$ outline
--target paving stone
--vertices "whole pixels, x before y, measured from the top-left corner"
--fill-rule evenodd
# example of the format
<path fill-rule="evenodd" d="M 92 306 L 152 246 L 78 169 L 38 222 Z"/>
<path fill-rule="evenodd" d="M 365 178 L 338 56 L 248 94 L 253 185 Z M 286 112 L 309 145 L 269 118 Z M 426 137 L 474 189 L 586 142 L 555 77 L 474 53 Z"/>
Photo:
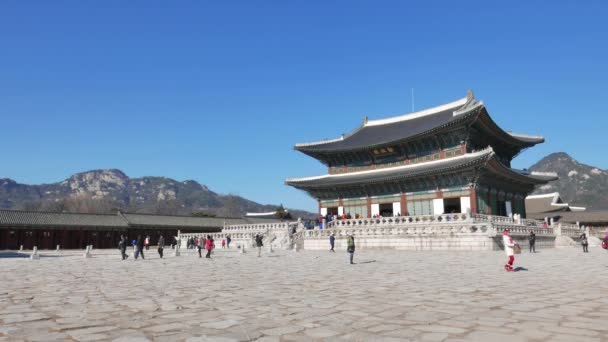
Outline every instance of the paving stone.
<path fill-rule="evenodd" d="M 596 295 L 608 292 L 608 284 L 605 280 L 606 258 L 586 258 L 577 249 L 544 250 L 536 255 L 523 254 L 516 256 L 516 265 L 528 268 L 527 272 L 507 273 L 501 270 L 505 257 L 502 251 L 458 252 L 438 251 L 426 252 L 383 250 L 357 252 L 357 258 L 376 261 L 368 264 L 345 265 L 345 259 L 319 251 L 303 251 L 297 254 L 276 250 L 273 257 L 258 258 L 253 254 L 215 252 L 212 260 L 201 260 L 192 253 L 160 260 L 153 252 L 144 260 L 123 262 L 115 250 L 96 250 L 93 258 L 84 260 L 80 252 L 61 251 L 61 258 L 45 258 L 38 264 L 15 259 L 0 259 L 3 280 L 0 295 L 0 341 L 38 340 L 181 341 L 338 341 L 505 341 L 596 341 L 604 339 L 608 331 L 608 298 Z"/>

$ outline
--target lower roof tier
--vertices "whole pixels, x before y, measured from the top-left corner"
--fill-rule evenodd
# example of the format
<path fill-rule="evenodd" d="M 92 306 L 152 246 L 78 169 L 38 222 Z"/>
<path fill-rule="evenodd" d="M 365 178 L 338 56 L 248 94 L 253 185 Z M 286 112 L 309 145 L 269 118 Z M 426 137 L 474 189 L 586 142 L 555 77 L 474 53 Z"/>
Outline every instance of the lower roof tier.
<path fill-rule="evenodd" d="M 537 174 L 510 168 L 501 163 L 491 147 L 489 147 L 481 151 L 465 154 L 461 156 L 411 165 L 406 165 L 383 169 L 372 170 L 342 174 L 330 174 L 321 176 L 293 179 L 287 179 L 285 183 L 296 188 L 306 191 L 316 198 L 328 198 L 345 193 L 362 196 L 382 193 L 386 191 L 395 191 L 395 187 L 401 192 L 406 192 L 433 189 L 439 187 L 477 183 L 486 180 L 491 183 L 515 188 L 522 192 L 530 192 L 537 184 L 544 184 L 557 178 L 557 174 Z"/>

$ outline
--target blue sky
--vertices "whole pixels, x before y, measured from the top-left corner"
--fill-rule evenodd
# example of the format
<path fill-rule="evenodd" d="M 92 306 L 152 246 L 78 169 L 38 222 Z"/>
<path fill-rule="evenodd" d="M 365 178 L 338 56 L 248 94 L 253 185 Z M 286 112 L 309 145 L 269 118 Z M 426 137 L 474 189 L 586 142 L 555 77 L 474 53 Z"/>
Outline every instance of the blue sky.
<path fill-rule="evenodd" d="M 416 110 L 462 98 L 470 88 L 485 102 L 493 118 L 507 130 L 545 136 L 547 142 L 524 152 L 514 162 L 515 167 L 527 167 L 551 152 L 565 151 L 581 162 L 608 169 L 606 154 L 608 121 L 605 102 L 608 95 L 608 2 L 602 1 L 449 2 L 431 1 L 4 1 L 0 4 L 0 176 L 31 184 L 61 181 L 73 173 L 100 168 L 119 168 L 132 177 L 159 175 L 181 180 L 194 179 L 220 193 L 234 193 L 262 203 L 282 203 L 288 207 L 316 210 L 316 202 L 304 193 L 283 185 L 284 178 L 319 175 L 327 171 L 320 163 L 291 149 L 295 143 L 336 137 L 357 127 L 365 115 L 373 119 L 411 112 L 410 91 L 414 87 Z"/>

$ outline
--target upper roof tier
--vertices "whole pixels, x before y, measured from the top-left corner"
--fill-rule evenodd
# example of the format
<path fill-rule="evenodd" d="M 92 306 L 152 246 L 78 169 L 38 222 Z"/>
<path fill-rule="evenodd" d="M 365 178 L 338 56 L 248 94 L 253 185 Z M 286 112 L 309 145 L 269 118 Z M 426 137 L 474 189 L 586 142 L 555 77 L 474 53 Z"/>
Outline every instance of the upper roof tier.
<path fill-rule="evenodd" d="M 466 123 L 471 124 L 480 118 L 483 122 L 482 127 L 496 137 L 503 143 L 520 149 L 544 142 L 544 138 L 539 136 L 532 136 L 507 132 L 500 128 L 489 116 L 482 101 L 476 101 L 472 91 L 469 91 L 466 97 L 443 105 L 404 115 L 389 118 L 374 120 L 365 120 L 361 126 L 349 134 L 341 136 L 340 138 L 309 143 L 295 144 L 295 149 L 317 158 L 324 154 L 364 150 L 404 142 L 440 132 L 453 126 Z"/>

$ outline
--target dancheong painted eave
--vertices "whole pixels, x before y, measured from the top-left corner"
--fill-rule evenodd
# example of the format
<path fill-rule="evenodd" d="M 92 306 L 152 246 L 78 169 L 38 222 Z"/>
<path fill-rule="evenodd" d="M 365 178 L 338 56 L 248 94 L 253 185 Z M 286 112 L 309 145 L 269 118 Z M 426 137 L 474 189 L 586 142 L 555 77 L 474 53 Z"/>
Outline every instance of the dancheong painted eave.
<path fill-rule="evenodd" d="M 489 147 L 483 150 L 447 159 L 426 162 L 418 164 L 398 166 L 380 169 L 347 173 L 343 174 L 330 174 L 312 177 L 286 179 L 285 184 L 301 189 L 318 188 L 338 186 L 346 186 L 367 183 L 376 183 L 416 177 L 421 177 L 448 172 L 455 172 L 459 170 L 475 167 L 484 167 L 494 173 L 500 173 L 509 177 L 526 183 L 535 184 L 543 184 L 549 181 L 557 179 L 557 174 L 536 174 L 510 168 L 504 166 L 501 162 L 496 159 L 496 155 L 491 147 Z"/>
<path fill-rule="evenodd" d="M 461 124 L 468 124 L 485 116 L 484 122 L 505 142 L 516 146 L 527 147 L 544 142 L 544 137 L 516 133 L 504 131 L 489 117 L 483 101 L 476 101 L 472 91 L 469 91 L 467 96 L 452 102 L 413 113 L 377 120 L 366 120 L 360 127 L 349 133 L 338 138 L 307 143 L 299 143 L 295 145 L 294 149 L 313 156 L 320 154 L 345 152 L 363 150 L 403 142 L 427 135 L 439 133 L 444 129 Z"/>

